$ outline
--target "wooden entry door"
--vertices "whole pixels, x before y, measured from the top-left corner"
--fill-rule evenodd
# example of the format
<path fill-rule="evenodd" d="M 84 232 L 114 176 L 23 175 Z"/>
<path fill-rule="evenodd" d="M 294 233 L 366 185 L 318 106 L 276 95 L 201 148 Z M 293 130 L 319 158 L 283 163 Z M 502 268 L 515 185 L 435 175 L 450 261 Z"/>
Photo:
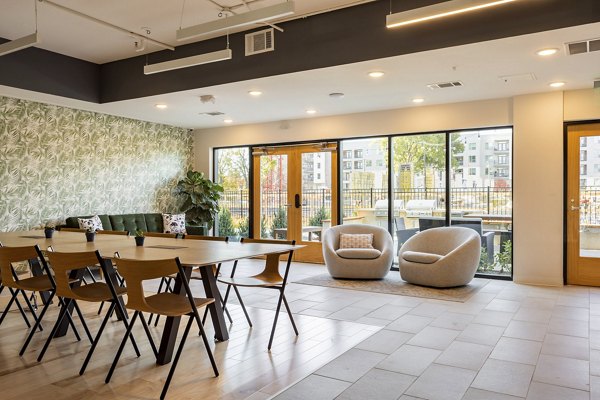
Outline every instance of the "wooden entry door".
<path fill-rule="evenodd" d="M 323 230 L 333 221 L 337 221 L 337 150 L 334 144 L 321 143 L 296 146 L 262 147 L 253 149 L 254 192 L 253 223 L 254 238 L 295 240 L 306 247 L 296 252 L 294 256 L 295 261 L 323 263 L 321 242 Z"/>
<path fill-rule="evenodd" d="M 567 197 L 566 201 L 567 229 L 567 283 L 583 285 L 600 286 L 600 123 L 567 126 Z"/>

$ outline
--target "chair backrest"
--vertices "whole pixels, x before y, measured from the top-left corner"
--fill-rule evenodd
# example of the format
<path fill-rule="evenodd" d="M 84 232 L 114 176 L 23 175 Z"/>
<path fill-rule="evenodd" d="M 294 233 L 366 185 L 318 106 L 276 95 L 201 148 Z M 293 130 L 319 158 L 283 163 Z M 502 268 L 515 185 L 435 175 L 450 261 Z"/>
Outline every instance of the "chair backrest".
<path fill-rule="evenodd" d="M 480 236 L 475 230 L 459 226 L 452 226 L 450 227 L 444 227 L 428 229 L 411 238 L 405 244 L 408 250 L 445 255 L 469 241 L 474 240 L 480 244 Z"/>
<path fill-rule="evenodd" d="M 38 259 L 42 264 L 44 270 L 48 275 L 49 273 L 48 267 L 42 253 L 37 245 L 33 246 L 11 247 L 4 247 L 0 246 L 0 280 L 4 286 L 15 288 L 19 288 L 15 278 L 15 273 L 12 264 L 15 263 Z M 52 281 L 51 276 L 50 279 Z"/>
<path fill-rule="evenodd" d="M 404 217 L 398 217 L 394 218 L 396 229 L 397 230 L 402 230 L 406 229 Z"/>
<path fill-rule="evenodd" d="M 171 238 L 175 239 L 179 235 L 176 233 L 172 233 L 152 232 L 146 232 L 143 234 L 147 237 L 154 237 Z"/>
<path fill-rule="evenodd" d="M 195 235 L 185 235 L 183 239 L 202 240 L 229 242 L 229 237 L 227 236 L 215 236 Z"/>
<path fill-rule="evenodd" d="M 66 227 L 62 227 L 61 229 L 60 227 L 60 231 L 65 232 L 74 232 L 83 233 L 87 231 L 85 229 L 75 228 Z"/>
<path fill-rule="evenodd" d="M 94 266 L 102 262 L 102 259 L 98 251 L 80 252 L 69 253 L 48 251 L 47 256 L 51 266 L 55 273 L 56 289 L 56 294 L 61 297 L 76 299 L 80 299 L 72 290 L 69 280 L 70 280 L 69 276 L 71 271 L 84 269 L 88 267 Z"/>
<path fill-rule="evenodd" d="M 143 285 L 143 281 L 166 277 L 179 272 L 180 265 L 179 258 L 159 260 L 149 260 L 143 261 L 137 260 L 116 258 L 114 261 L 117 266 L 119 273 L 125 280 L 127 288 L 127 307 L 139 311 L 148 311 L 150 308 L 146 301 Z"/>
<path fill-rule="evenodd" d="M 460 226 L 472 229 L 478 232 L 481 237 L 482 234 L 482 218 L 471 218 L 451 217 L 451 226 Z M 419 230 L 422 231 L 433 228 L 437 228 L 445 226 L 445 217 L 419 217 Z"/>
<path fill-rule="evenodd" d="M 129 231 L 124 231 L 106 230 L 100 230 L 96 231 L 97 234 L 116 235 L 120 235 L 127 236 L 129 235 Z"/>

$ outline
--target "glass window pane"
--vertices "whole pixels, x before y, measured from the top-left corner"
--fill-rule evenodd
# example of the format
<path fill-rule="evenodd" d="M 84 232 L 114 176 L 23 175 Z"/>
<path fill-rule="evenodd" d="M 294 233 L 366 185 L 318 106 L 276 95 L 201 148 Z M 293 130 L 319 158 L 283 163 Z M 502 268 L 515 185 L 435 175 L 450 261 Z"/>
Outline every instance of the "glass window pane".
<path fill-rule="evenodd" d="M 387 229 L 388 208 L 387 199 L 387 184 L 388 180 L 387 159 L 387 138 L 367 138 L 369 139 L 345 140 L 341 142 L 342 154 L 351 156 L 353 161 L 342 161 L 343 171 L 341 175 L 342 181 L 341 185 L 342 191 L 341 195 L 344 224 L 359 223 L 381 226 Z"/>
<path fill-rule="evenodd" d="M 221 236 L 229 236 L 233 239 L 240 237 L 248 237 L 249 233 L 249 174 L 250 164 L 249 149 L 246 147 L 219 149 L 215 150 L 216 166 L 216 182 L 223 186 L 224 191 L 219 202 L 220 209 L 215 226 L 215 234 Z"/>
<path fill-rule="evenodd" d="M 312 152 L 301 154 L 302 170 L 302 186 L 301 190 L 302 208 L 302 241 L 321 241 L 321 232 L 324 225 L 331 226 L 332 204 L 331 192 L 332 194 L 331 157 L 331 152 Z"/>
<path fill-rule="evenodd" d="M 597 139 L 597 137 L 580 137 L 580 176 L 579 205 L 576 200 L 571 202 L 567 207 L 579 207 L 579 215 L 580 219 L 579 232 L 580 257 L 592 257 L 596 258 L 600 257 L 600 164 L 596 163 L 590 164 L 589 168 L 587 164 L 600 159 L 600 143 Z"/>
<path fill-rule="evenodd" d="M 445 133 L 433 134 L 399 136 L 392 138 L 393 176 L 394 219 L 393 233 L 397 258 L 397 251 L 403 243 L 420 230 L 445 225 L 445 183 L 446 177 L 445 166 L 446 154 Z"/>
<path fill-rule="evenodd" d="M 273 239 L 286 239 L 287 235 L 288 218 L 287 213 L 288 209 L 287 204 L 287 179 L 288 155 L 266 155 L 260 156 L 260 238 Z"/>
<path fill-rule="evenodd" d="M 482 252 L 478 272 L 485 274 L 497 274 L 510 276 L 512 267 L 512 130 L 511 128 L 459 132 L 451 134 L 452 146 L 452 156 L 451 160 L 452 172 L 450 177 L 451 185 L 451 224 L 469 227 L 479 231 L 482 241 Z M 468 170 L 463 169 L 463 160 L 469 160 Z"/>

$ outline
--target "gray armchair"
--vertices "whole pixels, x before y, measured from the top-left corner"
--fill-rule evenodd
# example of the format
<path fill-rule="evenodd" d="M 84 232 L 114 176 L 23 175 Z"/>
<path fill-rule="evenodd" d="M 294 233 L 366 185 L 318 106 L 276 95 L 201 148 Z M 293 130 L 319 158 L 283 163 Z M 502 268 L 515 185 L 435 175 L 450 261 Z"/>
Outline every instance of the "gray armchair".
<path fill-rule="evenodd" d="M 351 224 L 349 225 L 340 225 L 329 228 L 323 234 L 323 255 L 328 270 L 332 277 L 337 278 L 364 279 L 382 279 L 389 271 L 393 261 L 393 239 L 387 230 L 377 226 L 366 225 L 362 224 Z M 339 249 L 339 238 L 341 233 L 352 234 L 358 234 L 373 233 L 373 249 Z"/>
<path fill-rule="evenodd" d="M 399 254 L 399 270 L 402 279 L 410 283 L 426 286 L 437 287 L 452 287 L 466 285 L 472 280 L 478 267 L 481 249 L 481 243 L 479 235 L 472 229 L 461 227 L 444 227 L 440 228 L 432 228 L 419 233 L 408 240 L 402 247 Z"/>

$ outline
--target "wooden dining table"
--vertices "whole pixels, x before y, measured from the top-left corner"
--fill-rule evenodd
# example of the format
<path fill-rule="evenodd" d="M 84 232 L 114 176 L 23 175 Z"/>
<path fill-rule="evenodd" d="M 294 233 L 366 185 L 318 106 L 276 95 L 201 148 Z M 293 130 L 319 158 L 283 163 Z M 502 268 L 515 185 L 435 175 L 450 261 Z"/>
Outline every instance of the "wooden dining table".
<path fill-rule="evenodd" d="M 270 254 L 283 254 L 304 246 L 277 244 L 225 242 L 217 241 L 176 239 L 157 237 L 146 237 L 144 246 L 136 246 L 134 238 L 122 235 L 105 235 L 97 234 L 93 242 L 87 242 L 84 233 L 56 231 L 51 239 L 46 239 L 42 230 L 15 232 L 0 232 L 0 243 L 5 246 L 29 246 L 38 245 L 43 251 L 51 246 L 54 251 L 63 252 L 81 252 L 98 250 L 105 259 L 121 258 L 139 260 L 153 260 L 178 258 L 185 269 L 187 280 L 191 275 L 192 267 L 199 267 L 206 296 L 210 298 L 219 298 L 216 279 L 212 267 L 220 263 Z M 165 324 L 156 363 L 163 365 L 171 361 L 181 317 L 168 317 Z M 220 302 L 216 301 L 208 306 L 214 328 L 216 341 L 225 341 L 229 339 L 228 332 Z M 184 294 L 181 282 L 176 282 L 175 293 Z M 63 334 L 67 332 L 65 327 Z"/>

